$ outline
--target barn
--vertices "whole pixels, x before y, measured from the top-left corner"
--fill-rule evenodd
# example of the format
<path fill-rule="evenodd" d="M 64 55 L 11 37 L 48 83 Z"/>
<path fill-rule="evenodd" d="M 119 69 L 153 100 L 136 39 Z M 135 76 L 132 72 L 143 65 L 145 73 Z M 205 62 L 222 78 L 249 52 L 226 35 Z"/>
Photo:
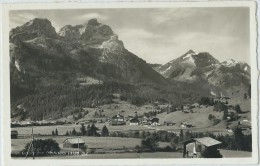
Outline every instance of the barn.
<path fill-rule="evenodd" d="M 78 148 L 79 146 L 79 148 L 85 145 L 85 142 L 80 138 L 66 138 L 63 143 L 63 147 L 66 148 Z"/>
<path fill-rule="evenodd" d="M 151 119 L 151 123 L 153 126 L 157 126 L 159 123 L 159 119 L 157 118 L 153 118 Z"/>
<path fill-rule="evenodd" d="M 210 137 L 204 137 L 202 138 L 194 138 L 190 140 L 183 142 L 183 158 L 203 158 L 201 157 L 208 158 L 217 158 L 222 157 L 217 149 L 218 145 L 219 145 L 222 143 L 217 140 Z"/>
<path fill-rule="evenodd" d="M 130 125 L 139 125 L 140 120 L 139 122 L 138 118 L 133 118 L 131 119 L 130 119 L 129 123 L 130 121 Z"/>
<path fill-rule="evenodd" d="M 164 121 L 164 125 L 169 126 L 175 125 L 175 123 L 171 121 Z"/>

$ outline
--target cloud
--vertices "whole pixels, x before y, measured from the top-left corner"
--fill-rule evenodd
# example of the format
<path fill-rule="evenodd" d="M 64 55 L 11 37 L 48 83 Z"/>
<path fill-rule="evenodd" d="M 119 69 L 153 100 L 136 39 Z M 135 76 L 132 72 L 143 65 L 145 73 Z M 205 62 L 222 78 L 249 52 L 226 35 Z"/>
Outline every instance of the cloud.
<path fill-rule="evenodd" d="M 229 43 L 229 44 L 235 42 L 238 38 L 234 36 L 223 36 L 211 34 L 208 34 L 200 32 L 184 32 L 186 33 L 182 33 L 175 36 L 170 39 L 171 40 L 175 41 L 175 43 L 183 43 L 196 42 L 196 43 L 201 45 L 202 44 L 208 44 L 206 45 L 215 44 L 219 44 L 221 45 Z"/>
<path fill-rule="evenodd" d="M 143 40 L 158 39 L 164 37 L 159 34 L 156 34 L 148 31 L 144 29 L 130 28 L 124 28 L 122 29 L 117 30 L 118 35 L 122 37 L 123 38 L 129 38 Z"/>
<path fill-rule="evenodd" d="M 183 19 L 190 18 L 197 18 L 206 14 L 208 15 L 211 13 L 207 11 L 209 10 L 202 9 L 204 10 L 199 10 L 192 8 L 174 8 L 170 10 L 166 10 L 158 9 L 153 11 L 151 17 L 152 20 L 155 25 L 162 24 L 168 22 L 168 23 L 170 22 L 174 23 L 176 20 L 177 22 Z"/>
<path fill-rule="evenodd" d="M 30 20 L 31 20 L 36 17 L 34 14 L 25 12 L 20 13 L 15 11 L 11 12 L 10 11 L 9 18 L 10 18 L 9 27 L 10 29 L 14 28 L 18 26 L 20 26 L 24 24 Z"/>

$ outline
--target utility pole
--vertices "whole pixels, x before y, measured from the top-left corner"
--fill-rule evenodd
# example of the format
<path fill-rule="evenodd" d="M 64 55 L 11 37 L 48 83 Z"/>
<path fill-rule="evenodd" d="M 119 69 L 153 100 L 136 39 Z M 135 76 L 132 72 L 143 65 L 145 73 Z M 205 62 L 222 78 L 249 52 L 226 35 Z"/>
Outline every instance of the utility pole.
<path fill-rule="evenodd" d="M 34 140 L 33 127 L 32 128 L 32 149 L 33 159 L 34 161 L 34 145 L 33 147 Z"/>
<path fill-rule="evenodd" d="M 33 130 L 33 126 L 32 128 L 32 140 L 27 151 L 27 153 L 25 159 L 27 159 L 27 157 L 32 146 L 33 161 L 34 159 L 34 149 L 33 145 L 34 139 Z"/>
<path fill-rule="evenodd" d="M 79 136 L 78 138 L 78 156 L 79 154 Z"/>

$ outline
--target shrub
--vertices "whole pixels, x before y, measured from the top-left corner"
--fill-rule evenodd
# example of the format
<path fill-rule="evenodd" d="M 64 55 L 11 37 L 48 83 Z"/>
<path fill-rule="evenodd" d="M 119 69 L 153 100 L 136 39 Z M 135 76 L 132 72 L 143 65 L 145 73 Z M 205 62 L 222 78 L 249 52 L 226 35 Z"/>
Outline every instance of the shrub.
<path fill-rule="evenodd" d="M 37 139 L 39 140 L 34 140 L 33 143 L 33 151 L 36 157 L 37 155 L 40 156 L 45 156 L 45 155 L 58 153 L 60 150 L 60 148 L 58 144 L 55 140 L 51 139 L 47 139 L 43 140 L 41 139 Z M 22 153 L 26 154 L 29 149 L 29 147 L 32 152 L 31 146 L 31 142 L 30 142 L 26 144 L 24 150 L 23 148 Z"/>

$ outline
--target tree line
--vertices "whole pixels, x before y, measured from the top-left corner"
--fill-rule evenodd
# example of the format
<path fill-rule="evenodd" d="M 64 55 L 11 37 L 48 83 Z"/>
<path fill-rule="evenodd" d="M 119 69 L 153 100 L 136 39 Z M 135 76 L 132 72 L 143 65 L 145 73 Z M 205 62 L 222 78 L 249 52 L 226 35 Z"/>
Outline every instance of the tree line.
<path fill-rule="evenodd" d="M 170 142 L 172 151 L 175 151 L 181 148 L 183 141 L 186 141 L 192 139 L 192 138 L 211 137 L 223 143 L 218 147 L 229 150 L 235 150 L 252 151 L 252 135 L 244 135 L 241 128 L 236 128 L 234 132 L 234 135 L 214 135 L 213 133 L 205 132 L 193 132 L 188 130 L 185 132 L 181 129 L 179 134 L 174 133 L 170 133 L 166 131 L 159 131 L 155 132 L 145 131 L 136 131 L 122 132 L 118 131 L 110 133 L 111 138 L 112 137 L 121 137 L 134 138 L 138 138 L 142 139 L 141 144 L 141 146 L 136 147 L 138 148 L 142 147 L 151 151 L 155 151 L 158 147 L 158 142 Z"/>
<path fill-rule="evenodd" d="M 53 118 L 54 119 L 68 116 L 67 110 L 72 110 L 75 108 L 87 108 L 85 107 L 94 108 L 106 104 L 112 104 L 114 98 L 113 94 L 116 93 L 122 94 L 121 95 L 120 99 L 139 106 L 148 103 L 154 103 L 155 101 L 159 101 L 167 103 L 171 102 L 171 104 L 176 106 L 180 105 L 184 103 L 189 103 L 193 102 L 197 100 L 201 94 L 195 90 L 191 88 L 185 88 L 182 92 L 178 86 L 182 86 L 184 85 L 168 86 L 162 87 L 158 85 L 141 84 L 133 85 L 124 83 L 114 82 L 104 82 L 103 84 L 99 84 L 84 86 L 76 86 L 75 83 L 56 85 L 55 84 L 43 87 L 35 87 L 35 93 L 26 96 L 12 103 L 12 108 L 13 116 L 19 116 L 23 119 L 29 117 L 33 120 L 41 120 L 49 118 Z M 23 108 L 17 108 L 18 104 L 22 104 Z"/>

